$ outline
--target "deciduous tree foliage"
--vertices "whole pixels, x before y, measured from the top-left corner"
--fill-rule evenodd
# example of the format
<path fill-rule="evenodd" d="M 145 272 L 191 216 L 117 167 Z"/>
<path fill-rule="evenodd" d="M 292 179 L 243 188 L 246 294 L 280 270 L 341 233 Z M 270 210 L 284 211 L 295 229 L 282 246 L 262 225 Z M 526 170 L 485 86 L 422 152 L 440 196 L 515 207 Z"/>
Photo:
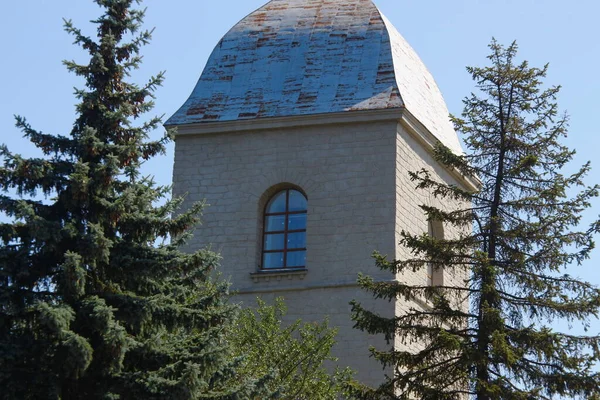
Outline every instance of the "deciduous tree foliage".
<path fill-rule="evenodd" d="M 477 86 L 478 93 L 465 98 L 463 116 L 453 119 L 456 129 L 464 135 L 468 155 L 457 155 L 442 146 L 435 151 L 436 159 L 449 168 L 455 168 L 468 178 L 481 180 L 481 191 L 470 193 L 458 187 L 434 179 L 429 171 L 423 170 L 410 174 L 418 189 L 428 191 L 441 200 L 460 200 L 466 205 L 464 209 L 450 210 L 422 206 L 427 219 L 458 227 L 464 233 L 455 238 L 439 239 L 403 232 L 401 243 L 411 251 L 411 258 L 391 261 L 376 254 L 377 266 L 394 274 L 409 270 L 421 271 L 427 262 L 449 274 L 470 272 L 463 286 L 426 287 L 409 285 L 402 282 L 380 283 L 366 277 L 360 277 L 360 284 L 378 298 L 408 300 L 424 294 L 431 299 L 431 307 L 417 308 L 391 319 L 383 318 L 353 302 L 353 316 L 358 328 L 374 334 L 385 334 L 388 340 L 396 339 L 412 347 L 412 351 L 392 350 L 372 353 L 385 365 L 393 367 L 395 374 L 376 390 L 355 386 L 363 399 L 511 399 L 522 400 L 572 398 L 600 399 L 600 376 L 594 366 L 600 359 L 600 338 L 558 331 L 551 323 L 561 321 L 576 327 L 588 327 L 590 319 L 599 317 L 600 291 L 595 287 L 568 274 L 590 255 L 597 223 L 589 229 L 581 228 L 582 214 L 598 194 L 598 185 L 586 186 L 584 178 L 591 168 L 589 163 L 569 174 L 565 173 L 575 153 L 560 142 L 567 133 L 568 117 L 560 114 L 556 103 L 559 87 L 543 88 L 547 67 L 537 68 L 516 61 L 517 45 L 503 46 L 492 40 L 488 66 L 467 68 Z M 459 299 L 470 299 L 470 307 L 463 302 Z"/>
<path fill-rule="evenodd" d="M 278 298 L 272 306 L 259 299 L 256 309 L 246 309 L 242 311 L 228 339 L 231 343 L 235 355 L 244 358 L 240 370 L 243 375 L 259 378 L 269 375 L 274 377 L 266 383 L 272 393 L 277 393 L 282 399 L 299 400 L 337 400 L 344 389 L 345 383 L 350 380 L 352 373 L 350 369 L 330 371 L 326 367 L 327 362 L 338 361 L 330 355 L 335 342 L 336 329 L 329 327 L 327 321 L 316 323 L 304 323 L 299 319 L 287 325 L 283 320 L 288 311 L 282 298 Z"/>
<path fill-rule="evenodd" d="M 149 133 L 160 125 L 160 118 L 140 118 L 153 107 L 153 93 L 163 80 L 163 74 L 150 78 L 142 87 L 127 81 L 130 72 L 141 64 L 140 48 L 149 42 L 152 33 L 140 29 L 144 12 L 133 8 L 135 0 L 95 0 L 104 12 L 94 23 L 97 28 L 97 38 L 88 37 L 67 21 L 65 27 L 89 56 L 89 63 L 64 62 L 69 70 L 85 80 L 85 88 L 76 91 L 78 116 L 69 135 L 48 135 L 33 129 L 24 118 L 17 117 L 17 125 L 31 142 L 45 154 L 42 158 L 24 158 L 2 147 L 0 153 L 4 161 L 0 171 L 0 184 L 5 194 L 0 197 L 0 208 L 13 222 L 0 224 L 0 390 L 3 399 L 254 399 L 261 382 L 255 384 L 238 376 L 224 337 L 236 308 L 226 304 L 228 285 L 210 279 L 211 272 L 218 262 L 218 256 L 205 249 L 188 255 L 177 250 L 198 218 L 202 204 L 171 217 L 182 201 L 174 198 L 157 207 L 157 201 L 169 196 L 170 188 L 156 186 L 150 178 L 140 177 L 139 166 L 153 156 L 163 153 L 171 133 L 157 141 L 149 140 Z"/>

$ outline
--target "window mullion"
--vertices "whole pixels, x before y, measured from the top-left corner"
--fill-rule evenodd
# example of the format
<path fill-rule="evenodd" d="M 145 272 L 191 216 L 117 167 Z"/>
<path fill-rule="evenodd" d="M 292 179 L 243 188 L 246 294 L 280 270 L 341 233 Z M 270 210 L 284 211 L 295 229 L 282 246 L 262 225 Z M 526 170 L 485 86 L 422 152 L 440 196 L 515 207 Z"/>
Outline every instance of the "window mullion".
<path fill-rule="evenodd" d="M 260 268 L 265 269 L 269 267 L 267 266 L 266 265 L 266 255 L 265 251 L 266 247 L 266 241 L 267 225 L 268 217 L 266 213 L 266 211 L 263 219 L 262 240 L 262 246 L 261 263 L 262 267 Z"/>
<path fill-rule="evenodd" d="M 289 204 L 290 190 L 286 190 L 286 202 L 284 230 L 285 230 L 284 237 L 284 260 L 283 264 L 284 268 L 287 268 L 287 259 L 288 237 L 288 231 L 289 225 L 288 227 L 289 219 Z"/>

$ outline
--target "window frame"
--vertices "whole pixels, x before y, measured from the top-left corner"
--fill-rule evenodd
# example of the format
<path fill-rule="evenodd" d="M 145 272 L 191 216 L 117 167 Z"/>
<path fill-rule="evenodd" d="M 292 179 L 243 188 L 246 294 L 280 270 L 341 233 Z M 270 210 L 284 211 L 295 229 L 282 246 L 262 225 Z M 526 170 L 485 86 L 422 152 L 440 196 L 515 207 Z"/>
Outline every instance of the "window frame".
<path fill-rule="evenodd" d="M 263 227 L 262 232 L 262 241 L 260 271 L 265 272 L 273 271 L 273 272 L 285 270 L 285 271 L 302 270 L 306 269 L 306 262 L 301 266 L 288 266 L 288 253 L 307 252 L 306 243 L 304 248 L 288 248 L 288 235 L 298 233 L 304 233 L 304 238 L 306 242 L 307 225 L 302 229 L 296 229 L 290 230 L 289 227 L 290 216 L 295 215 L 308 215 L 308 198 L 303 192 L 295 188 L 285 188 L 274 193 L 267 201 L 263 211 L 263 216 L 262 223 Z M 305 209 L 300 211 L 290 211 L 290 192 L 296 192 L 302 196 L 305 200 L 307 205 Z M 266 250 L 267 238 L 268 235 L 283 235 L 284 235 L 283 249 L 271 250 Z M 269 268 L 265 268 L 265 254 L 276 254 L 283 253 L 283 264 L 281 267 Z M 268 223 L 268 217 L 284 216 L 285 220 L 284 231 L 267 231 Z M 285 212 L 269 212 L 269 207 L 274 199 L 285 192 Z"/>
<path fill-rule="evenodd" d="M 426 273 L 427 280 L 426 282 L 427 286 L 433 287 L 443 285 L 444 273 L 444 266 L 435 266 L 432 261 L 427 262 Z M 441 221 L 435 220 L 428 220 L 428 235 L 435 240 L 445 240 L 445 234 L 443 224 Z"/>

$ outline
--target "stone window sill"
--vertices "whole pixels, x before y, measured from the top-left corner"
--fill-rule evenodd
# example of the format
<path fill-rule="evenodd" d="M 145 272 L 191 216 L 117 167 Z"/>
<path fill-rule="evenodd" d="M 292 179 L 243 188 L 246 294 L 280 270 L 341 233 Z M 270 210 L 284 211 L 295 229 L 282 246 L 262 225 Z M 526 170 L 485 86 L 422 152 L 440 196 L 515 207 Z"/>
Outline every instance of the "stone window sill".
<path fill-rule="evenodd" d="M 255 272 L 250 274 L 252 279 L 255 283 L 262 282 L 278 281 L 287 280 L 303 280 L 309 270 L 303 268 L 301 269 L 287 269 L 267 270 Z"/>

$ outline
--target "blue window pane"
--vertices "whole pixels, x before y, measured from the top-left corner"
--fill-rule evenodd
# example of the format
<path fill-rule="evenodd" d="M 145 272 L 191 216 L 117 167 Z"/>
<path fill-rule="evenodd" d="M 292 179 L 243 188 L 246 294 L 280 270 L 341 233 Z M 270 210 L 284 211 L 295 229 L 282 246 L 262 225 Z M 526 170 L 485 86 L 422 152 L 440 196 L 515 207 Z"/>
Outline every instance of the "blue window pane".
<path fill-rule="evenodd" d="M 268 214 L 275 213 L 282 213 L 286 211 L 286 191 L 283 191 L 276 195 L 269 203 L 266 209 L 266 213 Z"/>
<path fill-rule="evenodd" d="M 307 201 L 303 194 L 299 192 L 294 190 L 290 190 L 289 206 L 289 210 L 290 212 L 299 211 L 306 211 L 307 209 Z"/>
<path fill-rule="evenodd" d="M 306 229 L 307 225 L 307 214 L 291 214 L 293 215 L 289 215 L 289 221 L 288 230 L 299 230 Z"/>
<path fill-rule="evenodd" d="M 283 268 L 283 260 L 284 256 L 283 253 L 265 253 L 263 257 L 263 269 L 268 269 Z"/>
<path fill-rule="evenodd" d="M 295 252 L 288 252 L 287 255 L 287 267 L 302 267 L 306 265 L 306 251 L 297 251 Z"/>
<path fill-rule="evenodd" d="M 272 269 L 306 267 L 306 251 L 301 249 L 306 249 L 307 207 L 307 200 L 301 192 L 290 189 L 277 193 L 269 202 L 266 208 L 266 212 L 264 228 L 264 242 L 262 268 L 266 270 Z"/>
<path fill-rule="evenodd" d="M 265 236 L 265 250 L 283 250 L 284 248 L 285 235 L 283 234 L 268 234 L 266 235 Z"/>
<path fill-rule="evenodd" d="M 285 225 L 286 219 L 285 215 L 280 215 L 282 216 L 274 216 L 266 217 L 265 232 L 273 232 L 284 231 L 285 229 Z"/>
<path fill-rule="evenodd" d="M 287 248 L 290 249 L 295 249 L 306 248 L 306 235 L 305 231 L 300 233 L 292 233 L 288 234 L 288 243 Z"/>

